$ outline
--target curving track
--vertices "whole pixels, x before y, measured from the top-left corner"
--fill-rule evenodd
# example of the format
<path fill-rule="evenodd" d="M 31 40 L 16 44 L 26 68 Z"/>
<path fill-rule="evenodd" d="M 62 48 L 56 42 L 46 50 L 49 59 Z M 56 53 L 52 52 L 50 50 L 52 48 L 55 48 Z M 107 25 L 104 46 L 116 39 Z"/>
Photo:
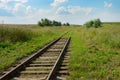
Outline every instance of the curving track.
<path fill-rule="evenodd" d="M 45 46 L 45 47 L 41 49 L 37 52 L 32 55 L 22 62 L 13 68 L 9 71 L 5 72 L 5 74 L 0 77 L 0 80 L 11 80 L 9 79 L 14 80 L 65 80 L 64 74 L 65 75 L 69 75 L 68 66 L 67 68 L 68 62 L 69 57 L 67 53 L 66 55 L 65 53 L 67 50 L 70 40 L 70 38 L 58 38 L 58 39 Z"/>

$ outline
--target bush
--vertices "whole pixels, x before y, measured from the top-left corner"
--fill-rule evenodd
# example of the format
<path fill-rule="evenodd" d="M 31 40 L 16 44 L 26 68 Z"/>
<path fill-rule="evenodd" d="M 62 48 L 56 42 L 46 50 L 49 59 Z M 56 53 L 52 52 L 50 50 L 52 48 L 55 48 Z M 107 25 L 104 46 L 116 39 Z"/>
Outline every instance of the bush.
<path fill-rule="evenodd" d="M 32 38 L 33 36 L 33 35 L 32 31 L 21 28 L 13 28 L 9 27 L 11 28 L 7 27 L 0 27 L 0 42 L 23 42 L 28 40 Z"/>
<path fill-rule="evenodd" d="M 89 21 L 84 24 L 87 28 L 94 27 L 96 28 L 101 27 L 101 23 L 102 24 L 100 20 L 101 19 L 95 19 L 90 21 Z"/>

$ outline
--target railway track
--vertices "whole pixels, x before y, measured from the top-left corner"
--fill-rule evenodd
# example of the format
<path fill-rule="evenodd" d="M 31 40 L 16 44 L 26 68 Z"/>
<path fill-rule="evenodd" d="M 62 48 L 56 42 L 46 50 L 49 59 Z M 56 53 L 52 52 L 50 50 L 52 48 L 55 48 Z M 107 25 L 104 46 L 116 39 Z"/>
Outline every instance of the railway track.
<path fill-rule="evenodd" d="M 54 41 L 50 43 L 43 48 L 41 49 L 37 52 L 30 56 L 22 62 L 16 66 L 14 67 L 10 70 L 5 72 L 0 78 L 0 80 L 66 80 L 65 76 L 69 75 L 68 66 L 68 61 L 69 57 L 67 53 L 66 55 L 66 51 L 68 54 L 68 50 L 67 49 L 70 42 L 70 38 L 59 38 Z"/>
<path fill-rule="evenodd" d="M 70 57 L 69 54 L 71 50 L 70 48 L 70 44 L 68 44 L 68 46 L 64 55 L 62 58 L 62 60 L 60 64 L 60 66 L 57 71 L 56 74 L 55 80 L 70 80 L 70 76 L 69 78 L 70 74 L 70 72 L 68 66 Z"/>

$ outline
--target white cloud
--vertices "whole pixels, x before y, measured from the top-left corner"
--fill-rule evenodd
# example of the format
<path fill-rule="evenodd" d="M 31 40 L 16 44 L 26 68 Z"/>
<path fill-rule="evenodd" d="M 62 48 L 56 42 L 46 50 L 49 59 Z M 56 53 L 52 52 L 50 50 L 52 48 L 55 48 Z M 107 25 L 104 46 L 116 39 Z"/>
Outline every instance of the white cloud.
<path fill-rule="evenodd" d="M 113 13 L 109 12 L 106 11 L 102 13 L 101 12 L 100 16 L 103 22 L 104 21 L 107 22 L 105 21 L 112 22 L 120 22 L 120 17 L 119 19 L 120 15 L 119 13 L 117 13 L 111 12 Z"/>
<path fill-rule="evenodd" d="M 56 14 L 59 15 L 66 15 L 70 14 L 68 10 L 64 7 L 60 7 L 56 10 Z"/>
<path fill-rule="evenodd" d="M 36 22 L 42 18 L 46 18 L 54 20 L 54 19 L 60 21 L 64 22 L 68 21 L 69 22 L 74 23 L 83 22 L 81 21 L 76 21 L 85 17 L 91 13 L 93 9 L 90 7 L 86 7 L 74 6 L 70 6 L 64 7 L 66 6 L 62 7 L 64 6 L 57 6 L 67 1 L 69 0 L 54 0 L 54 2 L 50 5 L 53 6 L 49 9 L 36 9 L 29 5 L 27 6 L 26 7 L 25 2 L 29 1 L 27 0 L 4 0 L 6 1 L 2 0 L 5 4 L 6 2 L 6 6 L 9 8 L 10 6 L 8 4 L 9 2 L 14 1 L 14 5 L 12 5 L 11 9 L 10 7 L 10 12 L 12 12 L 14 16 L 5 18 L 6 20 L 4 21 L 9 22 L 13 22 L 11 21 L 15 22 L 14 21 L 18 23 L 38 23 Z M 13 20 L 14 19 L 16 20 Z"/>
<path fill-rule="evenodd" d="M 26 9 L 27 11 L 31 10 L 31 6 L 27 6 Z"/>
<path fill-rule="evenodd" d="M 50 5 L 53 7 L 55 7 L 62 3 L 69 1 L 67 0 L 54 0 L 54 2 Z"/>
<path fill-rule="evenodd" d="M 104 6 L 105 8 L 109 8 L 112 7 L 112 3 L 107 3 L 109 2 L 104 1 Z"/>
<path fill-rule="evenodd" d="M 10 1 L 8 0 L 0 0 L 0 3 L 8 3 Z"/>
<path fill-rule="evenodd" d="M 35 13 L 39 12 L 37 9 L 30 6 L 26 6 L 20 3 L 17 3 L 14 7 L 12 11 L 12 12 L 14 15 L 15 16 L 20 16 L 18 17 L 25 16 L 23 17 L 27 16 L 31 16 L 31 17 L 35 15 Z"/>
<path fill-rule="evenodd" d="M 68 11 L 73 14 L 86 14 L 87 15 L 92 12 L 93 8 L 89 7 L 84 8 L 86 7 L 74 6 L 68 6 Z"/>
<path fill-rule="evenodd" d="M 120 21 L 120 18 L 117 17 L 120 17 L 120 16 L 119 12 L 118 14 L 107 12 L 97 12 L 93 14 L 85 15 L 87 14 L 78 11 L 76 11 L 80 13 L 71 14 L 67 15 L 63 15 L 55 14 L 55 11 L 58 11 L 55 9 L 46 9 L 48 10 L 40 9 L 36 9 L 34 12 L 33 10 L 31 14 L 30 12 L 30 14 L 23 17 L 19 16 L 15 16 L 9 17 L 0 16 L 0 21 L 4 20 L 6 24 L 7 23 L 18 23 L 29 24 L 36 23 L 42 18 L 47 18 L 53 20 L 55 20 L 63 22 L 68 22 L 74 24 L 83 24 L 87 21 L 92 20 L 90 19 L 100 18 L 102 22 L 103 21 L 113 21 L 111 22 L 116 21 Z M 58 10 L 60 9 L 64 11 L 65 10 L 66 12 L 67 8 L 65 7 L 60 7 L 62 8 L 58 8 Z M 32 10 L 34 9 L 30 9 L 30 6 L 29 6 L 24 9 L 26 10 L 27 8 L 29 12 L 29 9 Z"/>
<path fill-rule="evenodd" d="M 0 3 L 4 3 L 15 2 L 24 3 L 28 2 L 28 0 L 0 0 Z"/>
<path fill-rule="evenodd" d="M 89 13 L 91 13 L 93 9 L 94 8 L 89 7 L 85 7 L 75 6 L 70 6 L 66 7 L 60 7 L 56 10 L 56 14 L 62 14 L 60 15 L 66 14 L 79 15 L 89 15 Z"/>
<path fill-rule="evenodd" d="M 55 10 L 52 12 L 56 11 L 56 14 L 50 16 L 50 19 L 53 19 L 64 22 L 69 22 L 73 24 L 83 24 L 85 20 L 86 20 L 90 19 L 88 17 L 90 14 L 91 12 L 92 14 L 93 8 L 89 7 L 85 7 L 75 6 L 70 6 L 64 7 L 66 6 L 62 7 L 59 7 Z"/>
<path fill-rule="evenodd" d="M 12 2 L 16 2 L 25 3 L 29 1 L 27 0 L 1 0 L 1 2 L 6 3 Z"/>
<path fill-rule="evenodd" d="M 32 11 L 32 7 L 31 6 L 27 6 L 26 9 L 26 14 L 28 14 Z"/>
<path fill-rule="evenodd" d="M 6 7 L 7 2 L 5 1 L 7 0 L 1 0 L 0 3 L 0 8 L 2 8 Z"/>
<path fill-rule="evenodd" d="M 28 2 L 28 0 L 13 0 L 14 1 L 24 3 Z M 11 0 L 11 1 L 12 1 L 12 0 Z"/>
<path fill-rule="evenodd" d="M 32 17 L 36 15 L 36 13 L 39 13 L 40 15 L 39 10 L 40 9 L 34 8 L 31 6 L 25 6 L 24 13 L 25 11 L 25 16 L 31 16 Z"/>
<path fill-rule="evenodd" d="M 0 0 L 0 9 L 3 9 L 9 12 L 11 12 L 12 10 L 13 13 L 18 11 L 18 10 L 25 5 L 23 4 L 29 1 L 27 0 Z M 15 3 L 12 5 L 8 4 L 10 3 Z"/>
<path fill-rule="evenodd" d="M 74 6 L 62 7 L 63 6 L 54 8 L 51 7 L 50 9 L 35 9 L 31 6 L 26 6 L 21 3 L 17 3 L 13 8 L 13 12 L 14 12 L 13 14 L 15 15 L 14 18 L 11 17 L 11 19 L 17 19 L 16 20 L 16 22 L 19 23 L 37 23 L 37 21 L 38 21 L 42 18 L 47 18 L 53 20 L 57 20 L 63 22 L 77 23 L 75 24 L 79 23 L 77 22 L 83 23 L 82 19 L 88 16 L 89 14 L 90 13 L 91 13 L 93 9 L 89 7 L 85 8 L 87 7 Z M 10 20 L 10 17 L 8 18 L 9 19 L 4 21 L 8 22 L 6 21 Z M 11 22 L 13 21 L 15 20 L 11 20 Z"/>
<path fill-rule="evenodd" d="M 24 7 L 21 3 L 17 3 L 17 5 L 16 3 L 13 9 L 13 11 L 15 14 L 18 10 L 19 12 L 19 8 Z"/>

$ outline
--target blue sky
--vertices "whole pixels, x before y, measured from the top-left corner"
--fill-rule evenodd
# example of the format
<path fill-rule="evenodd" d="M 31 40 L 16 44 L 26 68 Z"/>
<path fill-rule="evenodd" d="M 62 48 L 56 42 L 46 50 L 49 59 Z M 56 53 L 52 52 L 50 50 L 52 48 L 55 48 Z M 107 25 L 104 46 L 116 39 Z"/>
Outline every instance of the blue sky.
<path fill-rule="evenodd" d="M 68 22 L 72 24 L 83 24 L 87 21 L 88 21 L 92 19 L 99 18 L 104 22 L 113 22 L 119 21 L 120 23 L 120 4 L 119 6 L 120 0 L 0 0 L 0 24 L 4 19 L 4 23 L 13 24 L 34 24 L 38 22 L 42 18 L 47 18 L 53 20 L 55 20 L 63 22 Z"/>

